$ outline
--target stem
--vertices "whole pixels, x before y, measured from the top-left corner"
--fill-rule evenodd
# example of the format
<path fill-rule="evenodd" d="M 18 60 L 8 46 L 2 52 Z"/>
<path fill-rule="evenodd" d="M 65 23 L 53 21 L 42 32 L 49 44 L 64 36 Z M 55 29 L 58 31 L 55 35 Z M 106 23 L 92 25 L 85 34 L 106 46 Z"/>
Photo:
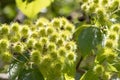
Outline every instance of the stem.
<path fill-rule="evenodd" d="M 82 74 L 86 73 L 85 72 L 85 70 L 84 69 L 80 69 L 79 67 L 83 59 L 83 57 L 81 57 L 76 67 L 76 71 Z"/>
<path fill-rule="evenodd" d="M 12 56 L 13 59 L 17 61 L 22 63 L 22 61 L 18 60 L 16 57 Z"/>

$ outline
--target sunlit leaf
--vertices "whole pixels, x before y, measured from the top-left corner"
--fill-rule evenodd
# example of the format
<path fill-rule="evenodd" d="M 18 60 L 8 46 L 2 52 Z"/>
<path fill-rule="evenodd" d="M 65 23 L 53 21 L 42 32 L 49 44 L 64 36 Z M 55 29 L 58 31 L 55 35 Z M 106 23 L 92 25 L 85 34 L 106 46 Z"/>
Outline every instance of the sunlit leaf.
<path fill-rule="evenodd" d="M 50 5 L 53 0 L 31 0 L 33 1 L 29 0 L 31 1 L 25 0 L 16 0 L 17 7 L 28 17 L 30 18 L 34 18 L 43 8 L 45 8 Z"/>

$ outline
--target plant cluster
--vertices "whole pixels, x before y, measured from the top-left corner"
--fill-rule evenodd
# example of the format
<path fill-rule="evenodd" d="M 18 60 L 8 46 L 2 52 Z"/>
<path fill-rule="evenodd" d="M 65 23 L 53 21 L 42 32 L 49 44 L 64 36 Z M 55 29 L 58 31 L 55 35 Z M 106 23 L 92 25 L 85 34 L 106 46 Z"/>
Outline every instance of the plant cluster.
<path fill-rule="evenodd" d="M 103 37 L 102 38 L 102 43 L 98 45 L 96 45 L 97 50 L 93 49 L 93 54 L 95 54 L 95 58 L 93 62 L 92 67 L 90 67 L 88 71 L 82 76 L 80 80 L 87 80 L 85 79 L 90 78 L 90 80 L 92 80 L 95 75 L 95 80 L 99 80 L 100 79 L 105 80 L 109 80 L 113 78 L 118 78 L 120 76 L 119 67 L 118 69 L 119 63 L 118 64 L 119 58 L 119 37 L 120 25 L 118 21 L 118 13 L 120 9 L 120 1 L 118 0 L 81 0 L 82 4 L 81 9 L 91 17 L 90 24 L 92 26 L 96 27 L 100 30 Z M 89 55 L 88 53 L 87 55 Z"/>
<path fill-rule="evenodd" d="M 75 74 L 75 69 L 76 53 L 76 43 L 72 40 L 72 36 L 74 32 L 75 28 L 71 23 L 64 18 L 55 18 L 51 21 L 48 20 L 44 18 L 39 18 L 36 22 L 30 25 L 21 25 L 17 23 L 13 23 L 10 25 L 3 24 L 0 28 L 0 53 L 1 53 L 0 55 L 3 61 L 8 63 L 13 62 L 15 61 L 17 64 L 21 63 L 19 64 L 23 63 L 23 66 L 26 66 L 25 69 L 30 68 L 35 68 L 32 66 L 37 66 L 43 76 L 46 80 L 61 80 L 65 78 L 65 75 L 72 76 L 76 75 Z M 16 77 L 12 78 L 11 78 L 15 71 L 13 69 L 13 72 L 10 77 L 12 80 L 19 79 L 19 78 L 18 74 Z M 22 60 L 18 57 L 22 56 L 25 60 Z"/>

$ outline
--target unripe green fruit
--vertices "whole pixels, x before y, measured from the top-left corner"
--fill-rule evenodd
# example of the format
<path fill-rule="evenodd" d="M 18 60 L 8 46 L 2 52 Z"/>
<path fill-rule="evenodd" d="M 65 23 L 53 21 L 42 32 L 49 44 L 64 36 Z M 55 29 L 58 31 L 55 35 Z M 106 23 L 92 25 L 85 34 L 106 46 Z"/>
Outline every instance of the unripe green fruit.
<path fill-rule="evenodd" d="M 87 11 L 88 7 L 88 5 L 87 4 L 83 4 L 81 7 L 83 11 L 84 10 Z"/>
<path fill-rule="evenodd" d="M 53 27 L 48 27 L 47 30 L 47 35 L 48 35 L 52 34 L 55 30 Z"/>
<path fill-rule="evenodd" d="M 120 24 L 115 24 L 113 25 L 112 26 L 112 30 L 116 32 L 119 32 L 120 28 Z"/>
<path fill-rule="evenodd" d="M 102 5 L 104 5 L 108 4 L 108 0 L 103 0 L 101 1 Z"/>
<path fill-rule="evenodd" d="M 57 41 L 57 45 L 60 46 L 64 45 L 64 41 L 63 38 L 59 38 Z"/>
<path fill-rule="evenodd" d="M 48 50 L 51 51 L 56 49 L 56 44 L 52 42 L 51 41 L 48 45 Z"/>
<path fill-rule="evenodd" d="M 56 32 L 54 32 L 50 37 L 50 41 L 55 42 L 56 42 L 58 37 L 59 37 L 59 34 Z"/>
<path fill-rule="evenodd" d="M 12 55 L 8 52 L 4 52 L 2 55 L 2 59 L 3 61 L 8 63 L 11 62 L 12 58 Z"/>
<path fill-rule="evenodd" d="M 109 39 L 114 40 L 116 39 L 117 35 L 117 33 L 115 32 L 110 32 L 109 37 Z"/>
<path fill-rule="evenodd" d="M 67 19 L 63 17 L 64 18 L 60 18 L 61 20 L 62 26 L 65 26 L 68 22 L 68 20 Z"/>
<path fill-rule="evenodd" d="M 112 40 L 107 40 L 105 46 L 108 48 L 112 48 L 114 43 Z"/>
<path fill-rule="evenodd" d="M 67 53 L 65 48 L 64 47 L 60 47 L 58 51 L 59 55 L 64 57 L 65 55 L 66 57 L 66 53 Z"/>
<path fill-rule="evenodd" d="M 34 38 L 29 38 L 27 41 L 27 47 L 30 48 L 34 46 L 35 40 Z"/>
<path fill-rule="evenodd" d="M 91 3 L 88 8 L 89 9 L 88 12 L 91 12 L 89 13 L 94 12 L 95 12 L 96 8 L 97 6 L 98 8 L 98 5 L 93 3 Z"/>
<path fill-rule="evenodd" d="M 113 61 L 117 56 L 118 55 L 114 52 L 113 52 L 107 55 L 107 61 L 109 62 L 113 62 Z"/>
<path fill-rule="evenodd" d="M 1 39 L 0 42 L 0 48 L 4 50 L 8 48 L 9 44 L 8 40 L 6 39 Z"/>
<path fill-rule="evenodd" d="M 41 59 L 41 56 L 40 51 L 36 50 L 35 50 L 31 52 L 31 61 L 36 63 L 40 63 Z"/>
<path fill-rule="evenodd" d="M 42 51 L 43 46 L 41 42 L 39 41 L 37 42 L 36 42 L 34 46 L 37 50 Z"/>
<path fill-rule="evenodd" d="M 60 34 L 61 37 L 65 40 L 69 40 L 71 37 L 71 33 L 68 31 L 62 31 Z"/>
<path fill-rule="evenodd" d="M 61 23 L 59 19 L 58 18 L 54 18 L 52 21 L 53 25 L 53 27 L 57 28 L 57 29 L 61 27 Z"/>
<path fill-rule="evenodd" d="M 67 56 L 67 57 L 69 60 L 73 60 L 74 61 L 75 60 L 75 56 L 74 52 L 69 52 Z"/>
<path fill-rule="evenodd" d="M 54 50 L 50 52 L 50 56 L 55 59 L 59 58 L 58 57 L 57 52 L 58 51 Z"/>
<path fill-rule="evenodd" d="M 66 44 L 65 46 L 66 50 L 76 50 L 77 48 L 76 44 L 72 41 L 71 41 L 67 43 Z"/>
<path fill-rule="evenodd" d="M 99 3 L 99 0 L 93 0 L 94 3 Z"/>
<path fill-rule="evenodd" d="M 48 25 L 46 24 L 50 21 L 45 18 L 39 18 L 36 23 L 36 24 L 38 27 L 42 27 L 46 25 Z"/>
<path fill-rule="evenodd" d="M 39 36 L 37 32 L 33 32 L 31 35 L 32 38 L 37 38 Z"/>
<path fill-rule="evenodd" d="M 101 17 L 103 17 L 105 13 L 105 10 L 101 8 L 97 8 L 96 10 L 96 14 Z"/>
<path fill-rule="evenodd" d="M 41 37 L 40 40 L 41 44 L 43 45 L 48 43 L 48 38 L 46 37 Z"/>
<path fill-rule="evenodd" d="M 18 32 L 19 31 L 19 27 L 22 27 L 18 25 L 20 24 L 16 23 L 13 23 L 11 27 L 12 32 Z"/>
<path fill-rule="evenodd" d="M 74 50 L 72 48 L 73 46 L 69 43 L 68 42 L 65 46 L 66 50 Z"/>
<path fill-rule="evenodd" d="M 19 44 L 14 45 L 14 48 L 13 49 L 15 53 L 22 53 L 23 49 L 23 45 Z"/>
<path fill-rule="evenodd" d="M 94 69 L 95 73 L 100 74 L 102 74 L 104 71 L 104 67 L 102 65 L 98 64 L 94 67 Z"/>
<path fill-rule="evenodd" d="M 1 29 L 0 30 L 0 34 L 3 35 L 8 35 L 10 31 L 9 28 L 9 26 L 7 25 L 2 25 Z"/>
<path fill-rule="evenodd" d="M 14 43 L 15 42 L 16 42 L 20 41 L 21 37 L 21 34 L 19 33 L 14 34 L 16 35 L 10 35 L 9 38 L 10 36 L 10 41 Z"/>
<path fill-rule="evenodd" d="M 22 27 L 21 33 L 24 35 L 22 36 L 28 36 L 29 32 L 29 27 L 27 25 L 25 25 L 23 26 Z"/>
<path fill-rule="evenodd" d="M 39 35 L 43 37 L 44 36 L 46 36 L 46 31 L 45 27 L 41 27 L 39 30 Z"/>
<path fill-rule="evenodd" d="M 65 29 L 73 33 L 75 29 L 75 27 L 71 24 L 67 24 L 66 26 L 65 24 Z"/>
<path fill-rule="evenodd" d="M 110 11 L 116 10 L 114 9 L 118 8 L 119 4 L 119 0 L 113 0 L 112 4 L 111 2 L 109 9 L 110 9 Z"/>
<path fill-rule="evenodd" d="M 62 68 L 62 64 L 60 63 L 56 63 L 54 67 L 56 71 L 63 69 Z"/>

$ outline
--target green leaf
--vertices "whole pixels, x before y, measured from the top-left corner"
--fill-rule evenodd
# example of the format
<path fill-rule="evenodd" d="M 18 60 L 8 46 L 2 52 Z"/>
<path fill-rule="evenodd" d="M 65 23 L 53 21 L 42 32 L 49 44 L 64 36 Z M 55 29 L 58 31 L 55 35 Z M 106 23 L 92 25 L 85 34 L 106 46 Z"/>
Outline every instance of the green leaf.
<path fill-rule="evenodd" d="M 30 18 L 34 18 L 43 8 L 45 8 L 50 5 L 53 0 L 31 0 L 33 1 L 29 0 L 16 0 L 17 7 L 28 17 Z"/>
<path fill-rule="evenodd" d="M 27 65 L 24 64 L 26 63 L 21 63 L 17 62 L 12 64 L 11 64 L 9 73 L 10 77 L 10 80 L 17 80 L 15 79 L 22 80 L 44 80 L 44 79 L 39 69 L 40 68 L 38 68 L 34 66 L 31 67 Z"/>
<path fill-rule="evenodd" d="M 78 37 L 83 30 L 91 26 L 87 25 L 82 25 L 78 27 L 75 32 L 74 35 L 75 40 L 78 40 Z"/>
<path fill-rule="evenodd" d="M 21 74 L 20 79 L 21 80 L 44 80 L 44 79 L 41 73 L 38 68 L 32 68 L 34 69 L 30 69 L 23 72 L 25 72 L 24 76 L 23 73 Z M 21 78 L 22 75 L 24 77 Z"/>
<path fill-rule="evenodd" d="M 82 56 L 86 56 L 87 54 L 91 53 L 92 50 L 96 48 L 96 46 L 102 42 L 102 36 L 100 31 L 99 28 L 91 26 L 92 27 L 89 27 L 85 29 L 79 34 L 77 44 L 78 42 L 78 46 L 82 54 Z"/>
<path fill-rule="evenodd" d="M 112 71 L 113 72 L 118 72 L 116 68 L 111 64 L 108 63 L 108 67 L 107 65 L 108 70 Z"/>
<path fill-rule="evenodd" d="M 81 80 L 99 80 L 97 75 L 92 71 L 94 70 L 90 70 L 88 71 L 84 74 L 83 75 L 80 79 Z"/>

